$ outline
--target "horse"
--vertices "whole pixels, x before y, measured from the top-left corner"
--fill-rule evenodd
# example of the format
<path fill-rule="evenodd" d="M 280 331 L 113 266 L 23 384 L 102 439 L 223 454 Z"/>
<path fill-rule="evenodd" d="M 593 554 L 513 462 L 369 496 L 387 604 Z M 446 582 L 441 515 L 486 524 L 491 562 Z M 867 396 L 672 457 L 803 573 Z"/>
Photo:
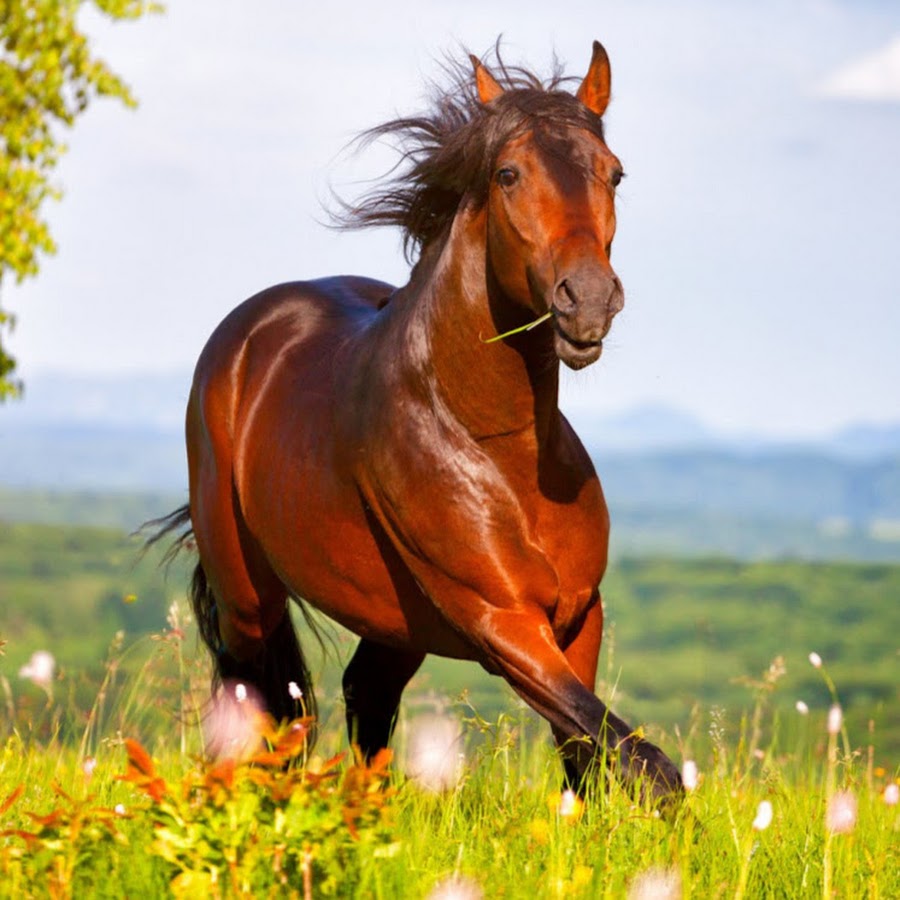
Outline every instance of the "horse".
<path fill-rule="evenodd" d="M 400 288 L 362 276 L 338 276 L 276 285 L 239 304 L 215 329 L 197 363 L 185 415 L 190 502 L 164 519 L 154 539 L 182 530 L 176 543 L 193 542 L 199 555 L 189 590 L 201 637 L 213 655 L 216 678 L 254 686 L 274 718 L 292 717 L 298 688 L 315 713 L 310 673 L 289 615 L 289 601 L 314 607 L 360 637 L 342 680 L 348 730 L 366 759 L 388 745 L 402 693 L 428 653 L 473 661 L 501 677 L 552 726 L 568 784 L 583 791 L 589 770 L 611 771 L 628 789 L 665 806 L 683 790 L 678 769 L 664 752 L 610 711 L 594 692 L 603 621 L 600 585 L 608 561 L 609 515 L 593 462 L 557 405 L 560 362 L 577 371 L 596 361 L 625 294 L 609 260 L 616 223 L 614 201 L 623 166 L 605 142 L 603 118 L 611 92 L 607 51 L 595 40 L 588 72 L 572 94 L 558 66 L 548 81 L 502 61 L 451 64 L 451 83 L 423 116 L 395 119 L 365 133 L 365 139 L 390 137 L 400 144 L 403 161 L 391 180 L 343 209 L 342 225 L 399 225 L 412 266 L 408 283 Z"/>

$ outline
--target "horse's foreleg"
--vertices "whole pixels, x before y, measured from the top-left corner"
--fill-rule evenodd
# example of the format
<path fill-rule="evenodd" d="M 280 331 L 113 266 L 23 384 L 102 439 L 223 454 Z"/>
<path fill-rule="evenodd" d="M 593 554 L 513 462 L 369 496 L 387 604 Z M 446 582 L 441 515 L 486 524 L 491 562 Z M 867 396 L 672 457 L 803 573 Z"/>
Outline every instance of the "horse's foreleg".
<path fill-rule="evenodd" d="M 403 651 L 387 647 L 362 638 L 343 676 L 343 691 L 345 700 L 348 731 L 352 742 L 358 745 L 364 757 L 368 759 L 389 743 L 402 692 L 423 661 L 425 654 L 420 652 Z"/>
<path fill-rule="evenodd" d="M 590 691 L 594 693 L 600 647 L 602 638 L 603 617 L 602 606 L 598 593 L 583 619 L 579 629 L 563 652 L 565 657 L 579 681 Z M 594 751 L 593 743 L 582 739 L 573 740 L 563 733 L 558 726 L 552 725 L 552 731 L 563 760 L 566 786 L 578 790 L 582 789 L 583 777 L 593 759 Z"/>
<path fill-rule="evenodd" d="M 493 608 L 482 615 L 476 638 L 492 667 L 499 670 L 511 686 L 529 705 L 550 722 L 558 741 L 574 746 L 585 741 L 591 753 L 574 752 L 569 758 L 571 775 L 576 784 L 581 783 L 591 762 L 601 760 L 630 788 L 639 787 L 642 794 L 661 801 L 683 790 L 679 770 L 658 747 L 640 737 L 622 720 L 613 714 L 584 683 L 587 665 L 580 675 L 557 645 L 548 621 L 541 611 L 505 610 Z M 582 652 L 586 656 L 590 649 L 591 637 L 586 635 Z M 573 659 L 578 660 L 578 648 L 572 650 Z"/>

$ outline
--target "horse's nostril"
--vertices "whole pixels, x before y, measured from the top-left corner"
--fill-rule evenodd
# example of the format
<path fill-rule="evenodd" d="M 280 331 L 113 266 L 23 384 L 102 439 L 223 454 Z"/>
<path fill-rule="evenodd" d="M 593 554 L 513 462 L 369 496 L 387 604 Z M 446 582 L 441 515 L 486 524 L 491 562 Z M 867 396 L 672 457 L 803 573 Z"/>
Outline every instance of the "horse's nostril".
<path fill-rule="evenodd" d="M 568 279 L 562 279 L 557 285 L 555 293 L 555 305 L 558 311 L 564 313 L 570 313 L 574 311 L 577 305 L 577 299 Z"/>

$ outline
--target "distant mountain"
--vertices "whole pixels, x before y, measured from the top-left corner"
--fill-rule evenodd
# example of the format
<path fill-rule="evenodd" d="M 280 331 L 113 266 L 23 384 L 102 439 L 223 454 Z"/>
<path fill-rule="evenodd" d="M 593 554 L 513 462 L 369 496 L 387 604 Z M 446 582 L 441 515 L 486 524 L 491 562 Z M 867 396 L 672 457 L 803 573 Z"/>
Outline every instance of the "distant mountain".
<path fill-rule="evenodd" d="M 646 407 L 612 416 L 572 414 L 573 421 L 597 464 L 611 507 L 651 511 L 676 517 L 679 510 L 737 518 L 750 516 L 828 525 L 830 529 L 871 528 L 891 543 L 900 525 L 900 426 L 858 425 L 815 444 L 793 446 L 749 438 L 731 441 L 711 431 L 689 415 L 663 407 Z M 145 491 L 184 493 L 187 478 L 182 422 L 190 378 L 184 372 L 169 375 L 99 378 L 47 375 L 30 378 L 25 402 L 0 407 L 0 487 L 34 490 Z"/>
<path fill-rule="evenodd" d="M 588 414 L 577 409 L 567 415 L 586 446 L 618 451 L 641 451 L 709 446 L 718 442 L 717 437 L 696 419 L 688 414 L 664 406 L 648 405 L 619 413 L 603 416 Z"/>
<path fill-rule="evenodd" d="M 843 429 L 827 442 L 826 446 L 837 456 L 858 459 L 873 459 L 900 454 L 900 424 L 878 426 L 862 424 Z"/>
<path fill-rule="evenodd" d="M 0 439 L 34 429 L 84 427 L 101 429 L 108 435 L 114 431 L 181 433 L 192 373 L 185 371 L 168 373 L 137 373 L 113 376 L 57 373 L 40 373 L 27 378 L 25 399 L 0 406 Z M 587 447 L 600 451 L 647 452 L 678 450 L 717 449 L 743 453 L 790 449 L 856 460 L 872 460 L 900 455 L 900 421 L 886 425 L 856 424 L 820 440 L 800 442 L 748 435 L 736 437 L 715 432 L 687 412 L 656 404 L 640 406 L 620 413 L 599 415 L 578 405 L 566 412 Z"/>
<path fill-rule="evenodd" d="M 137 429 L 143 431 L 181 431 L 184 420 L 184 411 L 191 383 L 190 372 L 161 373 L 137 373 L 112 376 L 54 373 L 38 374 L 28 378 L 23 399 L 0 406 L 0 435 L 8 434 L 9 430 L 34 427 L 88 426 L 109 431 L 113 429 Z"/>

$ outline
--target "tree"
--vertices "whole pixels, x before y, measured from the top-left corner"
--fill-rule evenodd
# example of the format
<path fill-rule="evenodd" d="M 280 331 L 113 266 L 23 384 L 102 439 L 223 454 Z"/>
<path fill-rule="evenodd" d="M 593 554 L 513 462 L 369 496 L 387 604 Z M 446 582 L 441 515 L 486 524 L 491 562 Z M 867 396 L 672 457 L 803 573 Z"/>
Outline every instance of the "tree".
<path fill-rule="evenodd" d="M 151 0 L 0 0 L 0 291 L 11 276 L 17 283 L 38 273 L 40 254 L 54 254 L 56 247 L 41 211 L 46 199 L 60 199 L 60 190 L 49 179 L 66 147 L 59 139 L 60 127 L 71 127 L 96 96 L 111 96 L 132 108 L 137 104 L 129 88 L 106 64 L 92 56 L 85 34 L 77 27 L 81 7 L 91 5 L 112 20 L 136 19 L 162 8 Z M 21 384 L 15 377 L 16 362 L 3 347 L 3 337 L 12 327 L 15 319 L 0 306 L 0 402 L 21 392 Z"/>

